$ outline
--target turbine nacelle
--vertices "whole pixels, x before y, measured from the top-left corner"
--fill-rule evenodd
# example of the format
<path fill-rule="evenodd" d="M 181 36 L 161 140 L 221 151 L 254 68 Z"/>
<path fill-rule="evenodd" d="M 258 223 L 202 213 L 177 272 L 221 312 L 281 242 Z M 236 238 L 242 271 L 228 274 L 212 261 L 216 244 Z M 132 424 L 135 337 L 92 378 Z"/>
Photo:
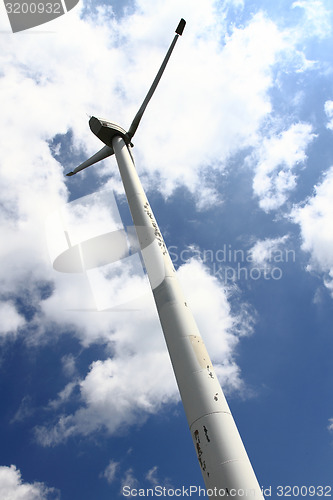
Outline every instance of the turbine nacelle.
<path fill-rule="evenodd" d="M 118 125 L 107 121 L 103 119 L 95 118 L 97 117 L 92 116 L 89 121 L 89 125 L 92 132 L 106 145 L 112 149 L 112 140 L 115 135 L 122 137 L 127 145 L 132 145 L 128 133 L 122 128 Z"/>

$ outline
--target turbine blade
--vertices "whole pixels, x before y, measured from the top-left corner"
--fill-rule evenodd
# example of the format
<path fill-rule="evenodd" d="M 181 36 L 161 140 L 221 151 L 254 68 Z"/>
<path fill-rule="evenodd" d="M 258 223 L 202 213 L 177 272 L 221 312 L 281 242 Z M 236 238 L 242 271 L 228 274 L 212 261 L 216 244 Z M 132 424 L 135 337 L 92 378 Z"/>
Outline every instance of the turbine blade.
<path fill-rule="evenodd" d="M 176 34 L 169 48 L 167 53 L 157 74 L 145 98 L 130 127 L 127 134 L 131 140 L 135 133 L 137 129 L 146 108 L 151 98 L 154 93 L 163 73 L 168 62 L 172 52 L 179 37 L 183 32 L 186 22 L 182 18 L 178 25 L 176 30 Z"/>
<path fill-rule="evenodd" d="M 110 156 L 114 153 L 113 149 L 108 146 L 104 146 L 103 148 L 91 157 L 82 163 L 71 172 L 70 172 L 65 175 L 70 176 L 71 176 L 84 169 Z"/>

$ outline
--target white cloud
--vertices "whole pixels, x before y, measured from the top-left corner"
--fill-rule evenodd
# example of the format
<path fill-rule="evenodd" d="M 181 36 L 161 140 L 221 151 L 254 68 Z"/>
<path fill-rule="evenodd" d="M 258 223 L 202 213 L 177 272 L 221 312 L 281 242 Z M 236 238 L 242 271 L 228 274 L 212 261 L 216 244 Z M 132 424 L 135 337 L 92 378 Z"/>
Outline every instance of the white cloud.
<path fill-rule="evenodd" d="M 292 8 L 298 7 L 303 9 L 303 28 L 307 35 L 307 36 L 311 36 L 321 38 L 327 37 L 331 33 L 330 12 L 326 8 L 322 0 L 299 0 L 292 3 Z"/>
<path fill-rule="evenodd" d="M 333 130 L 333 102 L 332 100 L 328 100 L 327 102 L 326 100 L 324 107 L 326 115 L 329 120 L 327 126 L 327 128 Z"/>
<path fill-rule="evenodd" d="M 24 396 L 22 400 L 18 409 L 15 414 L 11 420 L 11 424 L 12 423 L 23 421 L 33 415 L 35 410 L 34 409 L 32 405 L 32 400 L 30 396 Z"/>
<path fill-rule="evenodd" d="M 306 200 L 306 203 L 295 208 L 292 213 L 293 220 L 300 225 L 302 240 L 302 249 L 310 254 L 310 262 L 307 268 L 310 271 L 315 271 L 320 272 L 323 276 L 324 282 L 328 289 L 330 289 L 333 297 L 333 255 L 332 251 L 333 245 L 333 227 L 332 223 L 333 203 L 333 166 L 325 174 L 321 183 L 315 186 L 314 194 Z"/>
<path fill-rule="evenodd" d="M 81 406 L 73 415 L 61 416 L 54 428 L 41 428 L 37 430 L 37 436 L 40 442 L 45 445 L 52 445 L 78 433 L 87 435 L 101 428 L 105 428 L 108 433 L 112 434 L 126 428 L 131 425 L 142 423 L 151 414 L 157 412 L 163 403 L 176 401 L 178 397 L 175 382 L 160 328 L 156 316 L 155 307 L 150 298 L 148 309 L 126 312 L 106 313 L 96 314 L 89 321 L 87 328 L 93 330 L 93 325 L 102 316 L 106 324 L 104 328 L 100 328 L 100 336 L 104 335 L 104 339 L 109 341 L 113 353 L 113 357 L 104 361 L 96 361 L 91 364 L 88 374 L 77 384 L 81 394 Z M 87 315 L 81 322 L 87 321 Z"/>
<path fill-rule="evenodd" d="M 134 472 L 132 468 L 131 468 L 126 471 L 124 476 L 121 482 L 121 492 L 123 495 L 123 490 L 126 486 L 127 491 L 130 489 L 138 488 L 140 483 L 138 479 L 134 476 Z"/>
<path fill-rule="evenodd" d="M 157 413 L 163 403 L 173 402 L 178 399 L 176 387 L 167 353 L 163 352 L 150 352 L 145 355 L 141 353 L 95 362 L 91 365 L 89 373 L 80 385 L 83 406 L 72 415 L 66 417 L 61 416 L 56 426 L 48 429 L 44 427 L 36 429 L 37 438 L 42 445 L 53 445 L 65 440 L 72 435 L 79 434 L 88 435 L 104 427 L 110 435 L 125 430 L 130 426 L 143 423 L 150 414 Z"/>
<path fill-rule="evenodd" d="M 63 371 L 66 376 L 71 377 L 75 375 L 77 371 L 76 368 L 76 362 L 74 357 L 72 354 L 68 354 L 66 355 L 65 355 L 61 358 L 62 366 Z"/>
<path fill-rule="evenodd" d="M 253 264 L 254 265 L 266 267 L 271 265 L 272 263 L 278 259 L 283 258 L 283 253 L 281 247 L 283 248 L 289 236 L 285 234 L 285 236 L 277 238 L 265 238 L 267 239 L 257 241 L 249 250 L 249 256 Z"/>
<path fill-rule="evenodd" d="M 157 476 L 158 466 L 154 466 L 147 472 L 146 477 L 147 481 L 149 481 L 153 486 L 157 486 L 160 483 Z"/>
<path fill-rule="evenodd" d="M 279 208 L 287 201 L 289 193 L 296 187 L 297 176 L 294 170 L 303 166 L 306 159 L 306 150 L 308 146 L 315 137 L 310 124 L 306 123 L 294 123 L 289 129 L 285 130 L 279 134 L 268 138 L 264 138 L 262 143 L 251 157 L 250 162 L 254 165 L 255 173 L 253 181 L 253 189 L 255 194 L 259 199 L 259 204 L 262 209 L 267 212 Z"/>
<path fill-rule="evenodd" d="M 49 402 L 48 406 L 53 409 L 57 409 L 60 407 L 70 399 L 74 391 L 78 385 L 78 381 L 74 380 L 66 385 L 58 394 L 57 398 Z"/>
<path fill-rule="evenodd" d="M 10 335 L 15 336 L 18 330 L 25 325 L 25 320 L 17 311 L 14 304 L 9 301 L 4 302 L 0 302 L 0 336 L 5 337 L 3 336 Z"/>
<path fill-rule="evenodd" d="M 159 477 L 158 472 L 159 467 L 156 465 L 149 469 L 145 476 L 145 479 L 150 483 L 152 487 L 161 486 L 165 487 L 167 489 L 175 489 L 174 485 L 172 483 L 168 477 L 164 477 L 164 478 Z"/>
<path fill-rule="evenodd" d="M 117 472 L 119 468 L 119 462 L 117 462 L 113 460 L 111 460 L 108 465 L 105 469 L 101 475 L 101 477 L 104 477 L 107 481 L 109 484 L 113 483 L 116 478 Z"/>
<path fill-rule="evenodd" d="M 9 467 L 5 466 L 0 466 L 0 496 L 1 500 L 55 500 L 60 498 L 59 492 L 52 488 L 48 488 L 42 483 L 35 482 L 31 484 L 23 482 L 20 471 L 13 465 Z"/>

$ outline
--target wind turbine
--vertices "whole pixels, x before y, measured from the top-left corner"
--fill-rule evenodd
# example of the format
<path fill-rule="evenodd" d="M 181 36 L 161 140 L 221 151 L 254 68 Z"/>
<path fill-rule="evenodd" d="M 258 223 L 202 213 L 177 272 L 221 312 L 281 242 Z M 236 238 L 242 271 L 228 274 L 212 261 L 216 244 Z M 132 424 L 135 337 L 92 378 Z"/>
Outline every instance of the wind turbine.
<path fill-rule="evenodd" d="M 185 412 L 209 498 L 218 498 L 228 496 L 241 500 L 249 496 L 258 500 L 264 498 L 228 405 L 197 326 L 180 287 L 173 264 L 135 168 L 131 151 L 133 138 L 146 108 L 158 84 L 177 41 L 185 26 L 185 20 L 181 19 L 176 29 L 174 38 L 159 70 L 145 98 L 128 131 L 113 123 L 93 117 L 88 121 L 92 132 L 105 144 L 103 148 L 67 175 L 71 176 L 101 160 L 115 154 L 150 283 L 162 328 L 177 382 Z"/>

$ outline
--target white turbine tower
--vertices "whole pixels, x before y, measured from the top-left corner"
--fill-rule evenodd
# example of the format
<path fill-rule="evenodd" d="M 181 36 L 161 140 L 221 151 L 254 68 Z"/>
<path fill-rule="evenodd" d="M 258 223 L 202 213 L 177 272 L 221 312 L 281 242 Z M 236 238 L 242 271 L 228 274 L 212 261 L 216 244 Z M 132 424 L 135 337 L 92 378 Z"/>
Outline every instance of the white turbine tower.
<path fill-rule="evenodd" d="M 173 264 L 135 168 L 131 152 L 132 140 L 146 107 L 156 88 L 166 66 L 175 45 L 185 26 L 183 18 L 176 29 L 176 33 L 162 64 L 147 95 L 127 132 L 117 125 L 91 116 L 89 123 L 91 130 L 105 145 L 102 149 L 66 175 L 70 176 L 107 157 L 115 154 L 139 242 L 164 335 L 197 455 L 209 498 L 231 497 L 242 500 L 246 497 L 263 500 L 264 498 L 226 400 L 197 326 L 179 285 Z"/>

